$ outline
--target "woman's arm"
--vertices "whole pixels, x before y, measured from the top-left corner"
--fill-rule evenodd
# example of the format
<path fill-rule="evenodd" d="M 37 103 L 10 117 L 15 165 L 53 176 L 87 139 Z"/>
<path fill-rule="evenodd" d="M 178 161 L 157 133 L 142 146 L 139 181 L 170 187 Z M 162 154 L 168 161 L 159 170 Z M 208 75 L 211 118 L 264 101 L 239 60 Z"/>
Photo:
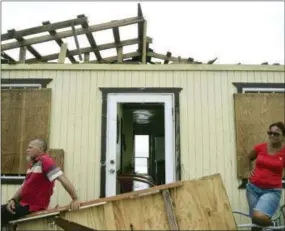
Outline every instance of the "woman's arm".
<path fill-rule="evenodd" d="M 250 161 L 251 162 L 257 158 L 257 154 L 256 150 L 253 149 L 253 151 L 252 149 L 248 155 L 248 157 Z"/>

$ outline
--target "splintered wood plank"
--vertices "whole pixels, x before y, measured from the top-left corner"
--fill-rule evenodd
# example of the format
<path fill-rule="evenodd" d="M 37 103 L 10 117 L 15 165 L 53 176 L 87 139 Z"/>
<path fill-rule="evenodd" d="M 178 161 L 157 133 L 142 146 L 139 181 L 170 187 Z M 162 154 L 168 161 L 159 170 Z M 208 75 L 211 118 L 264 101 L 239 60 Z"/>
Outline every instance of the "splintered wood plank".
<path fill-rule="evenodd" d="M 60 217 L 69 221 L 74 222 L 92 229 L 103 230 L 175 230 L 169 225 L 163 197 L 160 193 L 145 195 L 145 192 L 150 192 L 158 189 L 162 190 L 165 189 L 169 190 L 173 204 L 175 215 L 177 219 L 177 224 L 180 230 L 235 230 L 237 229 L 225 188 L 220 175 L 213 175 L 189 181 L 178 182 L 168 185 L 161 185 L 151 189 L 143 190 L 145 196 L 129 197 L 143 193 L 138 191 L 107 198 L 97 199 L 97 203 L 105 201 L 106 203 L 94 207 L 84 208 L 78 211 L 74 212 L 65 211 L 60 213 Z M 179 183 L 180 187 L 173 187 Z M 87 202 L 85 205 L 93 203 Z M 28 225 L 25 230 L 29 230 Z M 30 222 L 30 226 L 34 225 Z"/>
<path fill-rule="evenodd" d="M 248 153 L 252 150 L 255 145 L 267 141 L 267 135 L 266 133 L 270 124 L 279 121 L 284 121 L 285 115 L 285 103 L 284 94 L 260 93 L 253 93 L 239 94 L 234 94 L 235 121 L 236 137 L 237 173 L 238 177 L 243 178 L 248 178 L 248 175 L 251 170 L 250 162 L 247 157 Z"/>
<path fill-rule="evenodd" d="M 48 141 L 49 133 L 49 128 L 51 101 L 51 89 L 14 89 L 10 90 L 2 90 L 1 93 L 1 124 L 2 122 L 1 130 L 2 134 L 6 134 L 1 136 L 1 162 L 2 160 L 1 171 L 2 174 L 25 174 L 26 172 L 27 164 L 25 158 L 25 151 L 28 144 L 33 138 L 42 138 Z"/>
<path fill-rule="evenodd" d="M 205 177 L 196 180 L 186 181 L 183 182 L 183 186 L 178 188 L 174 188 L 170 190 L 170 194 L 173 200 L 178 224 L 180 230 L 236 230 L 236 226 L 227 194 L 221 178 L 219 174 Z"/>

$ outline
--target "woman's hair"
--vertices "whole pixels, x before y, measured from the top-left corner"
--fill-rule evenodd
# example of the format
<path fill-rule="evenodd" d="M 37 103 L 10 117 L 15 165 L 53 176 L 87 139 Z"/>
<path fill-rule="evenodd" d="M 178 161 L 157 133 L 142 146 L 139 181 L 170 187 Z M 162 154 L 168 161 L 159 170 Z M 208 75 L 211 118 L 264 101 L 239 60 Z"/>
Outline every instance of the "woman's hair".
<path fill-rule="evenodd" d="M 270 129 L 275 126 L 279 128 L 282 132 L 282 135 L 285 136 L 285 124 L 284 123 L 279 121 L 280 122 L 276 122 L 270 125 L 269 128 Z"/>

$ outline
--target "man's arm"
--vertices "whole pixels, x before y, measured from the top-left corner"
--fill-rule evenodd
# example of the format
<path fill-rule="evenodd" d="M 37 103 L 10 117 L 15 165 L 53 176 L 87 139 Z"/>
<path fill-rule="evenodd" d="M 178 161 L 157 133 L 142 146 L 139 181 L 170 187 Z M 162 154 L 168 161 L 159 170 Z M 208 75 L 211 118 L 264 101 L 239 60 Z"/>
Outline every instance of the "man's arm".
<path fill-rule="evenodd" d="M 42 160 L 43 169 L 46 174 L 46 175 L 50 182 L 51 182 L 57 179 L 58 180 L 60 181 L 62 185 L 72 198 L 72 201 L 70 205 L 71 210 L 75 210 L 79 209 L 80 205 L 80 203 L 75 189 L 73 185 L 67 178 L 63 173 L 59 167 L 57 167 L 53 159 L 47 158 L 43 159 Z"/>
<path fill-rule="evenodd" d="M 74 186 L 73 185 L 64 174 L 61 175 L 56 178 L 56 179 L 60 181 L 62 185 L 69 194 L 74 201 L 79 199 Z"/>

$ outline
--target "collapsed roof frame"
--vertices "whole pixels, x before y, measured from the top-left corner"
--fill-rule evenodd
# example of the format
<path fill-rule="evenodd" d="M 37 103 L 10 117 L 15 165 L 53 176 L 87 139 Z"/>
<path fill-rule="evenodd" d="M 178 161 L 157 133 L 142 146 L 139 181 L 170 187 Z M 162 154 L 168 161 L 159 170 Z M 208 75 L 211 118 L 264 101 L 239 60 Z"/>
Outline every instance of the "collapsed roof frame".
<path fill-rule="evenodd" d="M 200 64 L 203 62 L 198 62 L 191 58 L 172 57 L 170 51 L 165 55 L 155 53 L 149 46 L 152 42 L 152 38 L 147 37 L 147 22 L 144 18 L 140 4 L 138 4 L 138 9 L 137 16 L 95 25 L 89 26 L 87 17 L 84 15 L 79 15 L 74 19 L 53 23 L 48 22 L 50 21 L 42 22 L 42 26 L 16 31 L 15 29 L 9 30 L 8 33 L 1 35 L 1 41 L 5 41 L 13 39 L 17 41 L 1 44 L 1 58 L 8 60 L 8 63 L 25 63 L 29 64 L 34 63 L 45 63 L 53 60 L 58 59 L 57 63 L 65 63 L 65 59 L 68 58 L 71 63 L 79 63 L 74 56 L 78 55 L 80 61 L 82 61 L 82 54 L 84 54 L 84 63 L 128 63 L 132 62 L 137 63 L 147 63 L 156 64 L 150 60 L 153 58 L 164 60 L 164 64 L 168 64 L 169 62 L 180 63 L 185 63 Z M 50 41 L 55 41 L 60 48 L 60 52 L 43 56 L 33 47 L 33 45 Z M 137 23 L 138 27 L 138 37 L 132 39 L 124 40 L 120 40 L 119 27 L 132 25 Z M 115 42 L 97 45 L 94 37 L 92 33 L 99 31 L 107 30 L 112 29 Z M 77 36 L 80 35 L 86 35 L 88 41 L 90 46 L 86 48 L 80 48 Z M 115 48 L 117 52 L 117 56 L 102 58 L 100 51 L 110 49 Z M 76 49 L 70 51 L 67 47 L 67 44 L 63 42 L 63 38 L 74 37 Z M 18 61 L 9 56 L 5 51 L 20 48 Z M 129 53 L 123 53 L 123 47 L 130 45 L 138 45 L 137 51 Z M 47 31 L 49 35 L 38 36 L 33 38 L 25 39 L 24 36 L 36 35 Z M 26 59 L 26 49 L 35 57 L 30 59 Z M 90 54 L 91 52 L 95 54 L 96 60 L 90 60 Z M 57 30 L 67 28 L 71 27 L 71 30 L 60 32 L 55 31 Z M 209 60 L 208 64 L 212 64 L 218 59 Z M 81 28 L 77 29 L 74 27 L 81 24 Z"/>

